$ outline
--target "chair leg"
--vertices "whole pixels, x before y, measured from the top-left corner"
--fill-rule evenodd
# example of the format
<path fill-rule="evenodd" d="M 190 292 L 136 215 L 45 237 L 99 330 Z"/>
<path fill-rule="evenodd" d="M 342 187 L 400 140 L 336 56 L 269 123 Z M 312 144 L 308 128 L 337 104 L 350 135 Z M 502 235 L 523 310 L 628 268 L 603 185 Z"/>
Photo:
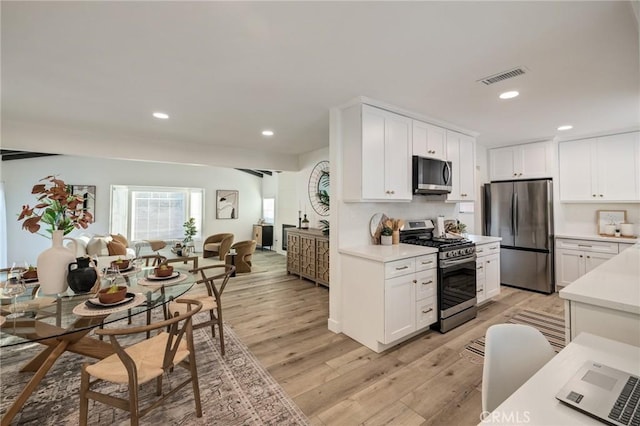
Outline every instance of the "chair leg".
<path fill-rule="evenodd" d="M 138 386 L 136 382 L 132 387 L 131 381 L 129 384 L 129 407 L 131 422 L 131 426 L 138 426 L 140 417 L 139 415 Z"/>
<path fill-rule="evenodd" d="M 202 411 L 200 394 L 199 389 L 199 383 L 197 371 L 196 360 L 194 351 L 190 351 L 189 360 L 189 367 L 190 371 L 195 403 L 196 407 L 196 415 L 198 418 L 202 417 Z"/>
<path fill-rule="evenodd" d="M 83 364 L 81 370 L 80 398 L 80 409 L 79 422 L 80 426 L 86 426 L 88 423 L 88 399 L 86 395 L 89 389 L 89 376 L 86 370 L 87 364 Z"/>
<path fill-rule="evenodd" d="M 163 379 L 162 375 L 161 375 L 157 377 L 156 382 L 156 396 L 161 396 L 162 394 L 162 383 Z"/>
<path fill-rule="evenodd" d="M 221 355 L 225 355 L 224 335 L 223 330 L 222 311 L 221 306 L 217 305 L 217 320 L 219 331 L 220 343 L 221 351 Z"/>
<path fill-rule="evenodd" d="M 215 340 L 216 335 L 215 328 L 215 322 L 216 318 L 214 313 L 213 310 L 211 310 L 209 311 L 210 315 L 211 328 L 212 334 L 212 336 Z"/>

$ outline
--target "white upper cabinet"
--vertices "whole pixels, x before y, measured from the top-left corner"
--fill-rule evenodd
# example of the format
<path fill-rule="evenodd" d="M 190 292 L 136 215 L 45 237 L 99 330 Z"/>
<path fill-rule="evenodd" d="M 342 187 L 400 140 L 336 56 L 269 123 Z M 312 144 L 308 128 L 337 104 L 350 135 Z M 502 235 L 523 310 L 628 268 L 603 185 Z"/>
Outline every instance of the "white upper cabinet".
<path fill-rule="evenodd" d="M 419 121 L 413 119 L 413 132 L 412 141 L 413 155 L 435 158 L 444 160 L 446 157 L 446 129 L 433 125 Z"/>
<path fill-rule="evenodd" d="M 344 111 L 342 118 L 343 157 L 344 165 L 343 191 L 345 201 L 412 201 L 411 161 L 411 150 L 412 120 L 407 117 L 367 105 L 355 105 Z"/>
<path fill-rule="evenodd" d="M 529 144 L 519 145 L 493 149 L 489 150 L 490 160 L 490 180 L 493 181 L 552 177 L 553 168 L 552 165 L 552 142 L 539 142 Z"/>
<path fill-rule="evenodd" d="M 559 143 L 559 162 L 560 196 L 561 201 L 572 201 L 579 202 L 586 201 L 609 202 L 640 202 L 640 131 L 595 138 L 565 142 Z"/>
<path fill-rule="evenodd" d="M 447 201 L 471 201 L 475 200 L 475 138 L 453 131 L 447 130 L 446 146 L 447 150 L 447 160 L 452 161 L 452 173 L 453 177 L 452 184 L 452 191 L 447 197 Z"/>

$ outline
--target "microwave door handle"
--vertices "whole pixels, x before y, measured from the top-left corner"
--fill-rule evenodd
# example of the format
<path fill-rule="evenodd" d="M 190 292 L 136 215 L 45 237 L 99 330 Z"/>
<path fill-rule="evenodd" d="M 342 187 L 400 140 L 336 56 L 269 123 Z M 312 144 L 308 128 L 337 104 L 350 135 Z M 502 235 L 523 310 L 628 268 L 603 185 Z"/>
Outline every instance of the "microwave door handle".
<path fill-rule="evenodd" d="M 446 167 L 447 168 L 443 169 L 443 176 L 445 184 L 448 185 L 450 184 L 451 174 L 451 168 L 448 162 L 445 161 L 444 163 Z"/>

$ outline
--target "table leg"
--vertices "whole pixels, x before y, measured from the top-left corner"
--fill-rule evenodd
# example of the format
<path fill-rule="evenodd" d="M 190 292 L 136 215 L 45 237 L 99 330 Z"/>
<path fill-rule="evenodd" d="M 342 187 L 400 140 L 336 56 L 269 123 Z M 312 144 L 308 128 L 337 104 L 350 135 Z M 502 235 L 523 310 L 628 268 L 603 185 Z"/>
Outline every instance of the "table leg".
<path fill-rule="evenodd" d="M 25 402 L 31 395 L 37 386 L 56 361 L 65 351 L 69 343 L 68 341 L 62 340 L 51 352 L 46 359 L 15 400 L 6 412 L 0 423 L 1 426 L 9 426 L 16 414 L 22 409 Z"/>

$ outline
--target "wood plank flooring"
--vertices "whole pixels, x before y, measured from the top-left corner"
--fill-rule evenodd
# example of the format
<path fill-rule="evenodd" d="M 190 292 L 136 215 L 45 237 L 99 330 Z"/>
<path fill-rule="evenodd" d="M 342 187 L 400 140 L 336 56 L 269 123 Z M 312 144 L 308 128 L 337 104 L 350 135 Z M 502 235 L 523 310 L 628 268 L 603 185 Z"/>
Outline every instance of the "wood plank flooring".
<path fill-rule="evenodd" d="M 502 286 L 500 297 L 481 308 L 477 318 L 445 334 L 432 331 L 426 332 L 381 354 L 377 354 L 342 334 L 334 334 L 327 329 L 329 306 L 328 289 L 286 274 L 285 257 L 269 251 L 257 251 L 254 257 L 254 272 L 233 277 L 223 295 L 224 319 L 310 419 L 314 425 L 475 425 L 480 421 L 482 365 L 475 364 L 459 355 L 467 343 L 483 335 L 490 325 L 503 322 L 519 310 L 527 308 L 563 315 L 563 304 L 557 295 L 543 295 Z M 213 261 L 205 259 L 204 264 Z"/>

